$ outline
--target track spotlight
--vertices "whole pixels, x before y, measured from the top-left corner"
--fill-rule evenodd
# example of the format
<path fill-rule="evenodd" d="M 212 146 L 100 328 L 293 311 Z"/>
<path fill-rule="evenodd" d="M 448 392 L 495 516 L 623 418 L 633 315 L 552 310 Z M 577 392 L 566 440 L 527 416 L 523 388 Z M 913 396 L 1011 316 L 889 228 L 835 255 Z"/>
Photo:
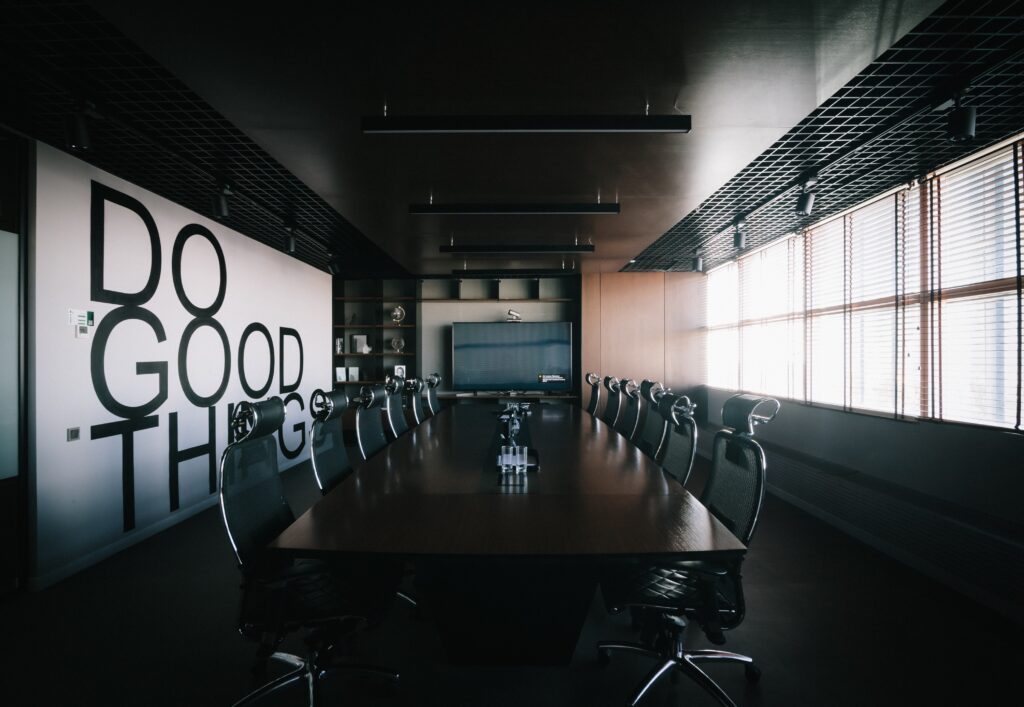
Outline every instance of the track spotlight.
<path fill-rule="evenodd" d="M 333 276 L 338 276 L 341 272 L 341 267 L 337 257 L 332 255 L 328 263 L 328 269 L 329 273 Z"/>
<path fill-rule="evenodd" d="M 288 254 L 294 254 L 296 250 L 296 240 L 295 231 L 297 226 L 294 215 L 295 214 L 289 213 L 285 216 L 283 223 L 283 227 L 287 234 L 285 241 L 285 249 Z"/>
<path fill-rule="evenodd" d="M 798 198 L 796 209 L 796 213 L 801 216 L 808 216 L 812 213 L 813 209 L 815 195 L 814 192 L 807 191 L 803 191 Z"/>
<path fill-rule="evenodd" d="M 80 152 L 88 151 L 91 146 L 89 131 L 88 119 L 85 110 L 81 107 L 77 107 L 75 112 L 67 116 L 66 121 L 66 143 L 69 150 Z"/>
<path fill-rule="evenodd" d="M 701 255 L 697 255 L 692 258 L 691 264 L 693 271 L 698 272 L 703 272 L 703 259 Z"/>
<path fill-rule="evenodd" d="M 975 135 L 976 119 L 976 106 L 961 106 L 962 94 L 957 94 L 954 100 L 954 106 L 947 115 L 947 140 L 952 143 L 958 143 L 967 142 L 973 139 Z"/>
<path fill-rule="evenodd" d="M 745 248 L 745 234 L 744 230 L 746 225 L 746 218 L 744 214 L 738 214 L 733 218 L 734 236 L 734 248 L 741 250 Z"/>
<path fill-rule="evenodd" d="M 224 220 L 230 217 L 230 211 L 228 197 L 232 195 L 232 185 L 226 180 L 221 180 L 218 185 L 218 189 L 213 198 L 213 209 L 214 217 L 218 220 Z"/>

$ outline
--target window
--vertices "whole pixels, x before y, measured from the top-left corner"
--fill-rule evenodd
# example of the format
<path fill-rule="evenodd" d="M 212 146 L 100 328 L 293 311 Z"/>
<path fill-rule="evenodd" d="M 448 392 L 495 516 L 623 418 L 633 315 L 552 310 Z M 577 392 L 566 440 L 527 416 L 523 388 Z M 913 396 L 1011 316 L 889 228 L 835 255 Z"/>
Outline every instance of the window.
<path fill-rule="evenodd" d="M 1022 328 L 1021 255 L 1022 145 L 1019 141 L 863 205 L 708 273 L 708 384 L 717 387 L 746 390 L 846 408 L 1021 429 Z"/>

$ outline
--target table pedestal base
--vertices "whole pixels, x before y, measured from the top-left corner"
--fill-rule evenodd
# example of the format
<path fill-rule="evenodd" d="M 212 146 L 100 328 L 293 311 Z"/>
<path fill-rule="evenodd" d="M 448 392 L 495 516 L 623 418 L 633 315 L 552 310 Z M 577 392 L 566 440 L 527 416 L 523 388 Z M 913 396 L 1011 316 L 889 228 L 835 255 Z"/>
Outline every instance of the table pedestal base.
<path fill-rule="evenodd" d="M 443 559 L 420 562 L 417 567 L 417 591 L 426 609 L 435 619 L 449 661 L 456 665 L 567 665 L 571 660 L 597 584 L 595 568 L 577 562 L 504 558 L 500 561 L 487 559 Z"/>

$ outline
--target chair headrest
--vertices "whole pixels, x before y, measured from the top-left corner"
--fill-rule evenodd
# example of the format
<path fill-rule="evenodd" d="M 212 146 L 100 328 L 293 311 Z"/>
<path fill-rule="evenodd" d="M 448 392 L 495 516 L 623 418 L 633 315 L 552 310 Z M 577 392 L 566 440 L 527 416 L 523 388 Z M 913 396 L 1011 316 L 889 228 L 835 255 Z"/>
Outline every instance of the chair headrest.
<path fill-rule="evenodd" d="M 405 390 L 416 393 L 421 392 L 423 389 L 425 384 L 421 379 L 415 378 L 405 380 Z"/>
<path fill-rule="evenodd" d="M 282 399 L 275 396 L 263 401 L 255 402 L 244 401 L 238 404 L 234 411 L 231 424 L 235 431 L 236 441 L 248 440 L 276 432 L 284 422 L 286 415 L 286 410 Z"/>
<path fill-rule="evenodd" d="M 441 381 L 441 376 L 436 372 L 427 376 L 425 380 L 427 386 L 431 388 L 435 388 L 439 386 Z"/>
<path fill-rule="evenodd" d="M 400 376 L 394 376 L 390 374 L 386 376 L 384 386 L 389 395 L 394 395 L 399 393 L 405 388 L 405 379 Z"/>
<path fill-rule="evenodd" d="M 360 390 L 359 398 L 358 402 L 363 408 L 368 409 L 382 404 L 386 399 L 388 394 L 384 384 L 378 384 L 373 386 L 363 386 Z"/>
<path fill-rule="evenodd" d="M 610 392 L 617 393 L 620 391 L 620 383 L 619 379 L 611 376 L 604 377 L 604 385 Z"/>
<path fill-rule="evenodd" d="M 781 407 L 780 402 L 773 398 L 751 394 L 740 394 L 730 397 L 724 404 L 722 410 L 722 421 L 724 426 L 732 428 L 738 435 L 753 436 L 755 425 L 768 423 L 777 415 Z"/>
<path fill-rule="evenodd" d="M 585 380 L 590 386 L 595 386 L 600 384 L 601 380 L 597 373 L 590 372 L 586 374 Z"/>
<path fill-rule="evenodd" d="M 661 382 L 644 379 L 640 385 L 640 393 L 644 399 L 653 404 L 657 404 L 659 398 L 663 395 L 666 390 Z"/>
<path fill-rule="evenodd" d="M 672 424 L 677 425 L 681 424 L 680 416 L 691 417 L 697 406 L 685 395 L 664 392 L 657 400 L 658 410 L 662 417 Z"/>
<path fill-rule="evenodd" d="M 349 404 L 349 396 L 342 390 L 337 390 L 326 392 L 318 388 L 312 394 L 309 405 L 311 414 L 314 419 L 323 422 L 340 417 Z"/>
<path fill-rule="evenodd" d="M 622 390 L 630 399 L 639 399 L 640 394 L 638 385 L 634 379 L 628 379 L 622 383 Z"/>

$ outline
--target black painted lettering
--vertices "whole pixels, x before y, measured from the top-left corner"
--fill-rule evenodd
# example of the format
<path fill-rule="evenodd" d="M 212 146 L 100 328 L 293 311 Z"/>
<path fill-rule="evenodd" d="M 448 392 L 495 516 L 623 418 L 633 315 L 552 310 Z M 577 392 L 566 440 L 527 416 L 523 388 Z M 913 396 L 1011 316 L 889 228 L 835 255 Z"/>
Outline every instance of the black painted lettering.
<path fill-rule="evenodd" d="M 288 448 L 284 441 L 283 430 L 283 425 L 278 430 L 278 439 L 279 447 L 283 455 L 288 459 L 295 459 L 302 451 L 306 443 L 306 435 L 305 420 L 293 425 L 293 431 L 300 432 L 300 444 L 294 449 Z M 304 402 L 301 396 L 297 393 L 293 392 L 284 398 L 283 402 L 286 408 L 290 402 L 298 402 L 300 412 L 304 410 Z"/>
<path fill-rule="evenodd" d="M 179 382 L 186 397 L 196 407 L 208 407 L 217 403 L 223 395 L 228 385 L 231 367 L 230 346 L 226 332 L 219 322 L 211 317 L 199 317 L 190 321 L 183 332 L 179 344 L 177 361 Z M 205 326 L 212 328 L 218 335 L 221 341 L 223 357 L 223 369 L 222 378 L 217 389 L 210 396 L 202 396 L 195 392 L 188 377 L 187 359 L 189 345 L 192 337 L 197 330 Z"/>
<path fill-rule="evenodd" d="M 123 420 L 91 426 L 91 440 L 100 439 L 115 436 L 122 436 L 122 484 L 123 506 L 123 529 L 125 533 L 135 528 L 134 464 L 134 433 L 138 431 L 157 427 L 160 422 L 156 414 L 152 416 Z"/>
<path fill-rule="evenodd" d="M 290 393 L 298 389 L 302 381 L 304 365 L 304 358 L 303 347 L 301 337 L 297 331 L 291 328 L 281 327 L 279 330 L 279 374 L 280 394 Z M 285 372 L 285 337 L 292 337 L 297 343 L 299 356 L 298 371 L 297 377 L 293 383 L 286 384 L 284 380 Z"/>
<path fill-rule="evenodd" d="M 128 406 L 116 400 L 111 393 L 107 382 L 104 364 L 107 345 L 111 334 L 118 324 L 128 320 L 137 320 L 148 324 L 155 334 L 157 342 L 163 342 L 166 338 L 163 326 L 154 313 L 144 308 L 130 305 L 115 309 L 103 317 L 96 329 L 91 349 L 91 374 L 94 389 L 98 399 L 107 410 L 118 417 L 131 419 L 142 418 L 157 410 L 168 398 L 168 370 L 166 361 L 152 362 L 136 362 L 136 375 L 159 375 L 159 390 L 150 401 L 138 406 Z"/>
<path fill-rule="evenodd" d="M 178 298 L 185 309 L 195 317 L 213 317 L 223 304 L 226 292 L 226 265 L 223 252 L 215 236 L 206 228 L 197 224 L 188 224 L 179 231 L 174 242 L 172 253 L 172 276 L 174 288 Z M 190 301 L 184 290 L 181 269 L 181 261 L 184 247 L 189 238 L 196 235 L 204 237 L 213 247 L 218 261 L 219 274 L 218 293 L 213 303 L 207 307 L 199 307 Z"/>
<path fill-rule="evenodd" d="M 246 327 L 239 343 L 237 368 L 239 379 L 243 389 L 250 398 L 255 399 L 261 398 L 269 391 L 272 384 L 274 373 L 274 354 L 272 337 L 267 327 L 261 323 L 253 322 Z M 265 338 L 268 347 L 269 361 L 269 368 L 268 377 L 264 385 L 259 388 L 253 388 L 249 383 L 246 377 L 244 362 L 247 341 L 251 335 L 258 332 Z"/>
<path fill-rule="evenodd" d="M 180 450 L 178 448 L 178 412 L 169 413 L 169 454 L 168 459 L 170 511 L 174 512 L 180 508 L 179 483 L 179 466 L 182 462 L 206 455 L 208 459 L 209 489 L 210 495 L 217 491 L 215 407 L 211 406 L 208 409 L 208 439 L 207 443 Z"/>
<path fill-rule="evenodd" d="M 157 228 L 154 220 L 144 205 L 135 199 L 93 180 L 91 184 L 90 261 L 91 299 L 96 302 L 102 302 L 120 305 L 143 305 L 155 294 L 159 280 L 161 267 L 161 252 Z M 107 202 L 121 206 L 135 213 L 146 227 L 150 243 L 151 253 L 148 278 L 144 287 L 136 293 L 127 293 L 106 289 L 104 281 L 105 222 L 105 206 Z"/>

